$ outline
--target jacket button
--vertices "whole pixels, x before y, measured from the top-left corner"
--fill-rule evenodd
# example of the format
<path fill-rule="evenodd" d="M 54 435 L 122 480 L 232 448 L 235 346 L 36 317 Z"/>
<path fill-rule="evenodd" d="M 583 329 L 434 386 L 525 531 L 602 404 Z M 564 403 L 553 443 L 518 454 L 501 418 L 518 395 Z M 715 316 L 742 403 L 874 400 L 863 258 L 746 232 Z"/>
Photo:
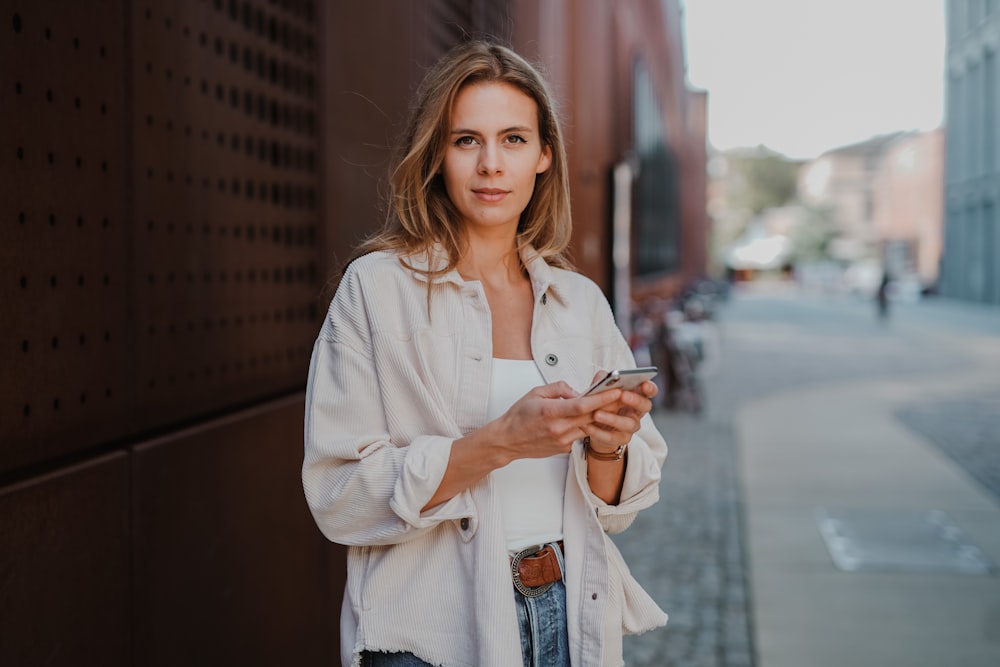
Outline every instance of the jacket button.
<path fill-rule="evenodd" d="M 545 358 L 545 362 L 552 367 L 558 363 L 558 357 L 554 354 L 549 353 Z"/>
<path fill-rule="evenodd" d="M 468 530 L 469 526 L 469 519 L 466 517 L 461 519 L 460 524 L 462 530 Z"/>
<path fill-rule="evenodd" d="M 541 301 L 544 306 L 547 302 L 547 294 L 545 293 L 543 293 L 541 297 Z"/>
<path fill-rule="evenodd" d="M 597 593 L 593 593 L 592 596 L 592 600 L 597 600 L 598 597 Z"/>

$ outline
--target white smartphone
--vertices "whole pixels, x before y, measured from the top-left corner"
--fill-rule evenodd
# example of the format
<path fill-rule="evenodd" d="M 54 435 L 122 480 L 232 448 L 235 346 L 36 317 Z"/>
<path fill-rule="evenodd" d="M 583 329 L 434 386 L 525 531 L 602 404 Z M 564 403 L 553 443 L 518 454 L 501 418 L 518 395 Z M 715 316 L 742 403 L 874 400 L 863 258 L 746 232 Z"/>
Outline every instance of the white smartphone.
<path fill-rule="evenodd" d="M 650 380 L 657 375 L 658 369 L 652 366 L 629 369 L 621 369 L 611 371 L 592 385 L 583 395 L 587 395 L 611 389 L 618 388 L 625 390 L 634 390 L 646 380 Z"/>

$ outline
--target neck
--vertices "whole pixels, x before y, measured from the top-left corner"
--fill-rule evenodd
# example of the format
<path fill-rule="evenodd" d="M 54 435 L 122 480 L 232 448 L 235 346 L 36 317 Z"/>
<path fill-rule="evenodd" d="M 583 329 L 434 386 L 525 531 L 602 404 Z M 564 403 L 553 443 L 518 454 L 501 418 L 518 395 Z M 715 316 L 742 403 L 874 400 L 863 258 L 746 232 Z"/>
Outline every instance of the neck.
<path fill-rule="evenodd" d="M 480 238 L 467 240 L 457 268 L 460 274 L 466 279 L 479 280 L 490 282 L 505 281 L 517 281 L 523 279 L 523 270 L 517 250 L 515 239 L 509 236 L 486 239 Z"/>

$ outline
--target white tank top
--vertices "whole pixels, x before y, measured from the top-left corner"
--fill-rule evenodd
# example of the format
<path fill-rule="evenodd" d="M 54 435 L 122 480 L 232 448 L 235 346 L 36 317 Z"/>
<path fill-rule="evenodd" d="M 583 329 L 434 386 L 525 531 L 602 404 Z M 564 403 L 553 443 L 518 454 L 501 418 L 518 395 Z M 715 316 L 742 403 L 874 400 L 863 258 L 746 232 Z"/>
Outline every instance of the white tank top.
<path fill-rule="evenodd" d="M 492 476 L 499 492 L 508 550 L 513 554 L 531 546 L 561 540 L 563 536 L 563 502 L 568 464 L 568 453 L 549 457 L 519 459 L 502 468 L 493 471 Z M 496 419 L 527 392 L 545 382 L 533 360 L 493 359 L 487 420 Z"/>

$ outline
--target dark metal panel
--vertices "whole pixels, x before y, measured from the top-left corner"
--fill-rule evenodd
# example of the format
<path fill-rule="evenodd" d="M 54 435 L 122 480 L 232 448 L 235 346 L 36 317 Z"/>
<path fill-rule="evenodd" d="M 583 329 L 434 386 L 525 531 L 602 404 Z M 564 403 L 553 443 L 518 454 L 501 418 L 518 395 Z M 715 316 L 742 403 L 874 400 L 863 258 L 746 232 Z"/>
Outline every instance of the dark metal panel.
<path fill-rule="evenodd" d="M 135 582 L 135 664 L 148 666 L 189 664 L 196 655 L 198 664 L 309 665 L 336 663 L 339 604 L 343 588 L 343 551 L 323 539 L 307 510 L 300 481 L 304 400 L 297 396 L 134 448 Z"/>
<path fill-rule="evenodd" d="M 130 664 L 129 565 L 128 463 L 126 454 L 117 454 L 0 490 L 0 665 L 91 665 L 112 666 Z"/>
<path fill-rule="evenodd" d="M 128 426 L 127 398 L 132 394 L 127 363 L 132 354 L 127 317 L 128 269 L 128 235 L 123 192 L 126 167 L 124 135 L 125 103 L 122 86 L 124 65 L 123 12 L 121 2 L 22 2 L 2 0 L 0 35 L 0 219 L 0 418 L 0 471 L 93 444 Z"/>
<path fill-rule="evenodd" d="M 323 184 L 324 211 L 322 231 L 326 259 L 324 278 L 332 278 L 358 242 L 379 227 L 384 219 L 384 188 L 393 142 L 402 130 L 409 94 L 415 88 L 417 75 L 430 63 L 424 54 L 427 9 L 424 3 L 400 3 L 393 0 L 367 0 L 363 3 L 335 2 L 323 4 L 324 39 L 322 44 Z M 328 290 L 323 293 L 322 307 L 324 311 L 332 294 Z"/>
<path fill-rule="evenodd" d="M 317 306 L 319 245 L 317 32 L 311 3 L 238 2 L 175 2 L 135 3 L 131 12 L 134 156 L 136 399 L 142 420 L 155 425 L 191 418 L 245 401 L 303 387 L 318 320 Z"/>

